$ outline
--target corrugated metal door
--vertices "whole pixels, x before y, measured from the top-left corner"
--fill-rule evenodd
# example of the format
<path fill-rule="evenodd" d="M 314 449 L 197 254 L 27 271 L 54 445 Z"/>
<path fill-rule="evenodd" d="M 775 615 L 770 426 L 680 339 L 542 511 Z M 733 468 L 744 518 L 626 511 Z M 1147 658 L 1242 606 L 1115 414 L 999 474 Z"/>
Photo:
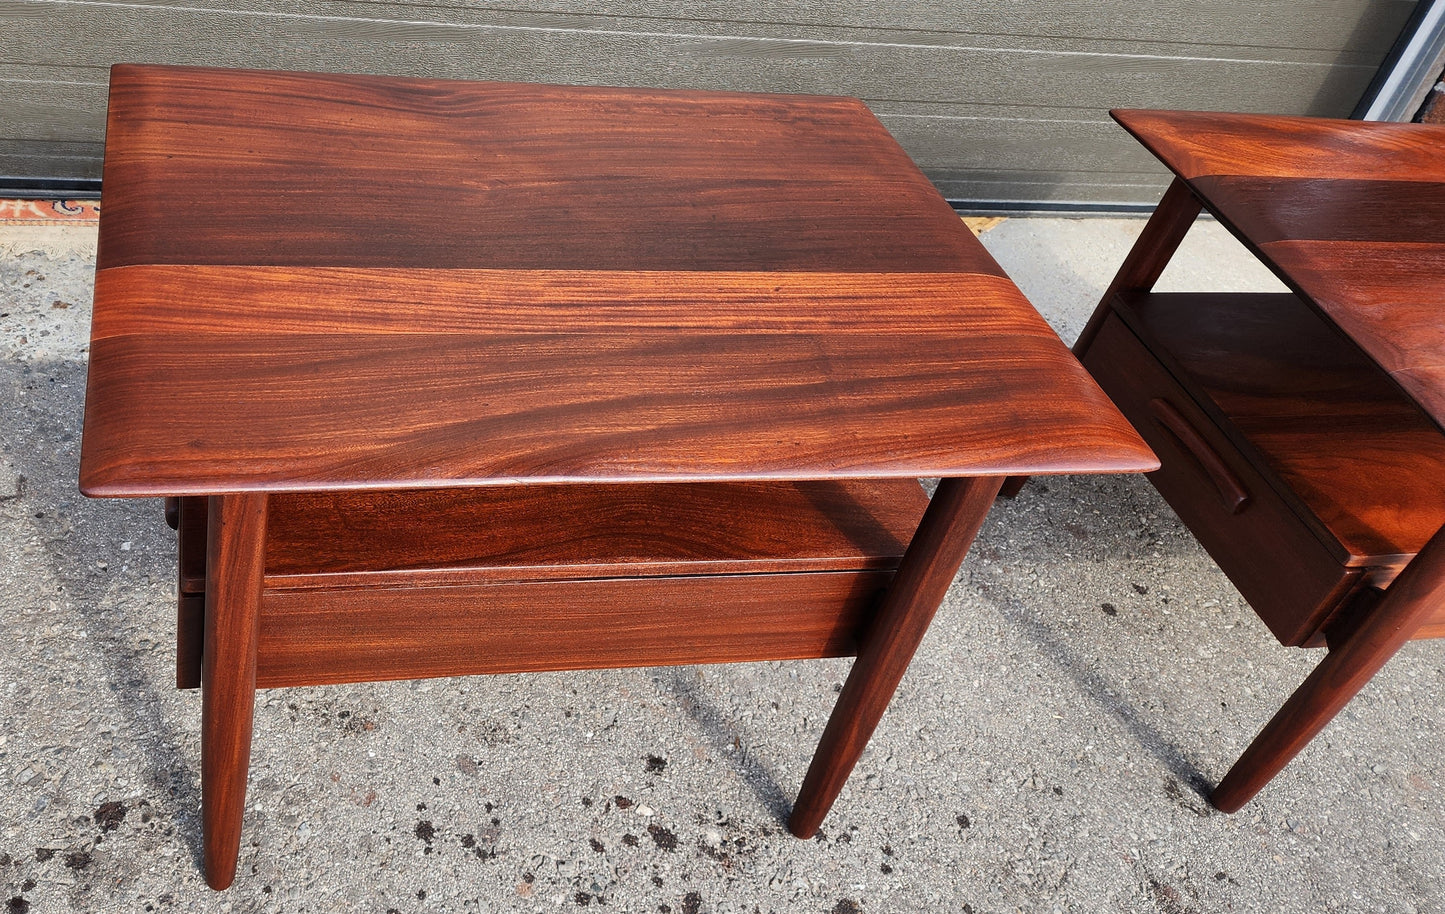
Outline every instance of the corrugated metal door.
<path fill-rule="evenodd" d="M 552 82 L 850 94 L 865 100 L 949 198 L 975 201 L 1142 202 L 1156 198 L 1164 177 L 1151 158 L 1106 119 L 1111 106 L 1193 108 L 1345 116 L 1355 104 L 1415 5 L 1409 0 L 1157 0 L 1145 4 L 1104 0 L 993 0 L 879 3 L 868 0 L 788 0 L 709 3 L 692 0 L 523 0 L 390 3 L 379 0 L 106 0 L 0 0 L 0 176 L 55 183 L 98 179 L 107 69 L 114 62 L 151 62 Z"/>

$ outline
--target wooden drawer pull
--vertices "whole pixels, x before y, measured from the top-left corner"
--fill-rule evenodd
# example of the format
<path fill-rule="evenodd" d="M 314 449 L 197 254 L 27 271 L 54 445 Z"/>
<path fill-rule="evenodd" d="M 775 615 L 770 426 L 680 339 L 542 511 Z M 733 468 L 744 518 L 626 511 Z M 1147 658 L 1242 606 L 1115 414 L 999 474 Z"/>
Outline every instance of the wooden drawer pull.
<path fill-rule="evenodd" d="M 1251 497 L 1244 485 L 1218 454 L 1178 410 L 1173 404 L 1163 398 L 1155 398 L 1149 402 L 1148 409 L 1159 425 L 1176 438 L 1179 442 L 1196 460 L 1212 480 L 1228 513 L 1237 515 L 1247 504 Z"/>

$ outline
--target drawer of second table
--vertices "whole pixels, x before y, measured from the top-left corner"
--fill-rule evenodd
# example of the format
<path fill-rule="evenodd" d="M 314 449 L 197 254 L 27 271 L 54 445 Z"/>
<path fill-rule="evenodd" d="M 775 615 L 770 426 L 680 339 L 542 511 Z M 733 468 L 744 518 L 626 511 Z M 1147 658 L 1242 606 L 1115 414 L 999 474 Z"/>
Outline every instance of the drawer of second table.
<path fill-rule="evenodd" d="M 1204 411 L 1117 315 L 1111 313 L 1081 360 L 1158 455 L 1162 467 L 1148 477 L 1278 639 L 1287 646 L 1319 643 L 1323 625 L 1361 583 L 1361 570 L 1344 566 Z"/>

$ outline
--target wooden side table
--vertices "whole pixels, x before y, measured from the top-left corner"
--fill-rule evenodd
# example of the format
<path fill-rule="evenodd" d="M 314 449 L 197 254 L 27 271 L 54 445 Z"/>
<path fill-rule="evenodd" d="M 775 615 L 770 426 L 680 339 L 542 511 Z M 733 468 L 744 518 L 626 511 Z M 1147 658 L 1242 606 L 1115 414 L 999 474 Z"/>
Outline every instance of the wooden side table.
<path fill-rule="evenodd" d="M 1074 349 L 1159 455 L 1163 466 L 1149 477 L 1284 645 L 1329 646 L 1326 658 L 1255 740 L 1211 795 L 1216 807 L 1236 811 L 1289 762 L 1408 639 L 1445 636 L 1445 323 L 1445 128 L 1267 116 L 1116 110 L 1115 117 L 1177 175 Z M 1202 207 L 1208 209 L 1293 290 L 1282 294 L 1161 294 L 1150 291 Z"/>
<path fill-rule="evenodd" d="M 256 687 L 483 673 L 858 655 L 792 812 L 792 832 L 813 835 L 867 742 L 1006 474 L 1139 471 L 1158 465 L 1142 441 L 867 109 L 855 99 L 475 83 L 119 65 L 112 72 L 100 246 L 81 466 L 81 489 L 91 496 L 167 496 L 180 539 L 179 681 L 203 687 L 202 779 L 207 881 L 221 889 L 234 879 Z M 929 503 L 915 479 L 945 477 Z"/>

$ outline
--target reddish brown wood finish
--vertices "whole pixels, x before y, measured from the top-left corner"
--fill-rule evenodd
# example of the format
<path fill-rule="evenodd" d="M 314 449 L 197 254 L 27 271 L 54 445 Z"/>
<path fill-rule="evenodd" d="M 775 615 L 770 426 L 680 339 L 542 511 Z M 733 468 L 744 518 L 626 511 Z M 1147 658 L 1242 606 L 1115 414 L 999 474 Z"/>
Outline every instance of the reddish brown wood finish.
<path fill-rule="evenodd" d="M 281 494 L 273 497 L 267 544 L 267 587 L 395 586 L 386 574 L 405 571 L 412 583 L 527 581 L 539 579 L 835 571 L 894 570 L 929 501 L 915 479 L 739 483 L 595 485 L 586 487 L 542 485 L 366 493 Z"/>
<path fill-rule="evenodd" d="M 272 497 L 260 639 L 259 683 L 262 687 L 526 671 L 838 656 L 856 653 L 858 631 L 892 574 L 929 501 L 915 480 L 837 482 L 544 486 L 368 493 L 284 494 Z"/>
<path fill-rule="evenodd" d="M 1176 179 L 1169 186 L 1104 295 L 1103 301 L 1110 301 L 1123 291 L 1148 292 L 1153 288 L 1202 210 L 1202 205 L 1183 181 Z M 1087 351 L 1105 316 L 1105 309 L 1097 309 L 1072 347 L 1076 355 Z"/>
<path fill-rule="evenodd" d="M 1295 279 L 1297 286 L 1386 371 L 1439 424 L 1445 425 L 1445 326 L 1440 319 L 1440 303 L 1445 295 L 1445 244 L 1422 240 L 1416 243 L 1376 244 L 1303 240 L 1280 241 L 1260 246 L 1266 256 Z M 1440 238 L 1441 221 L 1430 238 Z"/>
<path fill-rule="evenodd" d="M 1153 287 L 1202 209 L 1202 205 L 1184 183 L 1176 179 L 1166 191 L 1104 296 L 1105 302 L 1123 290 L 1149 291 Z M 1073 346 L 1073 352 L 1079 356 L 1088 351 L 1107 314 L 1107 309 L 1099 308 L 1091 316 Z M 1028 480 L 1028 476 L 1012 476 L 1003 483 L 1001 495 L 1007 498 L 1016 497 Z"/>
<path fill-rule="evenodd" d="M 208 879 L 222 887 L 235 869 L 254 685 L 590 666 L 829 656 L 853 651 L 923 509 L 914 477 L 1149 470 L 1150 451 L 860 101 L 849 99 L 443 82 L 356 76 L 120 66 L 113 70 L 81 482 L 87 495 L 180 495 L 181 593 L 204 600 L 204 795 Z M 945 482 L 933 514 L 966 512 L 906 548 L 915 568 L 849 690 L 820 769 L 839 785 L 876 720 L 983 513 L 993 483 Z M 210 559 L 199 559 L 192 509 L 209 496 Z M 195 656 L 194 625 L 182 625 L 183 662 Z M 805 805 L 821 817 L 832 797 L 813 791 Z"/>
<path fill-rule="evenodd" d="M 1199 296 L 1161 308 L 1166 296 L 1142 296 L 1126 282 L 1099 306 L 1094 322 L 1105 328 L 1083 357 L 1125 409 L 1168 369 L 1242 464 L 1270 484 L 1262 505 L 1287 504 L 1291 513 L 1263 512 L 1281 535 L 1271 542 L 1258 522 L 1242 533 L 1210 515 L 1207 477 L 1189 478 L 1189 457 L 1174 453 L 1145 430 L 1165 461 L 1155 481 L 1283 641 L 1330 645 L 1330 653 L 1234 766 L 1211 799 L 1228 812 L 1243 805 L 1309 741 L 1406 640 L 1445 632 L 1445 337 L 1438 304 L 1445 299 L 1445 246 L 1437 241 L 1445 227 L 1445 127 L 1190 112 L 1118 111 L 1113 115 L 1177 174 L 1176 188 L 1186 188 L 1299 294 L 1300 301 L 1334 326 L 1317 325 L 1290 297 Z M 1330 554 L 1323 563 L 1313 543 L 1298 543 L 1305 531 Z M 1134 340 L 1111 313 L 1127 320 L 1139 337 Z M 1304 578 L 1292 595 L 1279 581 Z"/>
<path fill-rule="evenodd" d="M 537 481 L 597 481 L 957 475 L 1149 468 L 1153 459 L 1044 322 L 1005 278 L 976 274 L 528 273 L 125 267 L 99 273 L 82 460 L 82 486 L 91 495 L 360 488 Z"/>
<path fill-rule="evenodd" d="M 206 561 L 209 534 L 208 519 L 208 498 L 189 496 L 175 499 L 178 552 L 177 649 L 177 688 L 199 688 L 201 684 L 204 637 Z"/>
<path fill-rule="evenodd" d="M 1434 617 L 1423 623 L 1411 640 L 1433 639 L 1445 637 L 1445 612 L 1437 607 Z"/>
<path fill-rule="evenodd" d="M 1152 459 L 1031 307 L 862 104 L 848 99 L 469 83 L 119 65 L 113 73 L 100 253 L 81 475 L 83 490 L 100 495 L 418 487 L 430 484 L 964 475 L 1141 469 Z"/>
<path fill-rule="evenodd" d="M 967 480 L 945 479 L 940 484 L 880 608 L 826 726 L 789 820 L 790 831 L 799 838 L 811 838 L 832 806 L 877 725 L 1000 489 L 1001 478 L 979 478 Z"/>
<path fill-rule="evenodd" d="M 1438 615 L 1445 598 L 1445 529 L 1441 530 L 1410 564 L 1348 639 L 1333 648 L 1246 750 L 1210 796 L 1211 802 L 1225 812 L 1236 812 L 1306 746 L 1407 641 L 1416 636 L 1424 624 Z"/>
<path fill-rule="evenodd" d="M 199 689 L 202 683 L 204 640 L 205 598 L 203 593 L 181 593 L 177 595 L 177 634 L 176 685 L 178 689 Z"/>
<path fill-rule="evenodd" d="M 204 594 L 205 589 L 208 531 L 208 498 L 201 496 L 186 496 L 178 499 L 179 504 L 177 533 L 178 547 L 178 589 L 183 593 Z"/>
<path fill-rule="evenodd" d="M 1445 361 L 1445 330 L 1438 318 L 1438 304 L 1445 296 L 1445 243 L 1438 240 L 1445 221 L 1445 174 L 1440 151 L 1445 145 L 1445 126 L 1208 113 L 1119 110 L 1114 117 L 1182 178 L 1207 206 L 1309 303 L 1320 309 L 1418 402 L 1439 425 L 1445 426 L 1445 394 L 1440 367 Z"/>
<path fill-rule="evenodd" d="M 266 494 L 211 496 L 209 508 L 210 529 L 207 564 L 205 640 L 202 695 L 202 808 L 206 881 L 214 889 L 224 889 L 233 882 L 240 842 L 252 732 L 252 722 L 257 663 L 257 644 L 261 606 L 267 502 Z"/>
<path fill-rule="evenodd" d="M 1440 176 L 1440 137 L 1445 134 L 1445 127 L 1257 114 L 1118 109 L 1110 114 L 1179 177 L 1190 182 L 1203 176 L 1293 176 L 1311 180 L 1320 179 L 1439 182 Z"/>
<path fill-rule="evenodd" d="M 1191 390 L 1220 420 L 1220 426 L 1254 466 L 1273 478 L 1271 485 L 1343 565 L 1392 570 L 1370 582 L 1383 587 L 1445 522 L 1445 435 L 1368 358 L 1292 294 L 1156 294 L 1127 296 L 1116 301 L 1117 310 L 1176 377 L 1189 378 Z"/>
<path fill-rule="evenodd" d="M 269 687 L 519 672 L 835 657 L 856 654 L 860 632 L 893 572 L 866 571 L 683 577 L 648 577 L 409 587 L 405 575 L 394 585 L 358 589 L 268 590 L 263 599 L 260 625 L 258 686 Z"/>
<path fill-rule="evenodd" d="M 1118 314 L 1110 314 L 1082 359 L 1140 430 L 1163 464 L 1149 478 L 1283 645 L 1304 645 L 1318 638 L 1321 626 L 1361 584 L 1361 571 L 1342 565 L 1339 548 L 1329 549 L 1295 511 L 1296 502 L 1281 495 L 1275 476 L 1266 477 L 1269 468 L 1251 459 L 1257 452 L 1245 449 L 1221 427 L 1226 423 L 1203 409 L 1193 389 L 1184 387 L 1162 364 L 1154 349 L 1128 328 Z M 1240 508 L 1221 496 L 1219 486 L 1203 466 L 1210 460 L 1218 461 L 1243 490 L 1247 498 Z M 1152 406 L 1156 400 L 1165 400 L 1195 434 L 1196 441 L 1185 441 L 1159 421 Z M 1261 555 L 1285 556 L 1277 561 L 1260 562 Z"/>
<path fill-rule="evenodd" d="M 112 70 L 104 179 L 108 205 L 99 256 L 100 269 L 132 264 L 198 264 L 532 270 L 953 271 L 1004 275 L 864 104 L 851 98 L 466 82 L 367 76 L 120 65 Z"/>

